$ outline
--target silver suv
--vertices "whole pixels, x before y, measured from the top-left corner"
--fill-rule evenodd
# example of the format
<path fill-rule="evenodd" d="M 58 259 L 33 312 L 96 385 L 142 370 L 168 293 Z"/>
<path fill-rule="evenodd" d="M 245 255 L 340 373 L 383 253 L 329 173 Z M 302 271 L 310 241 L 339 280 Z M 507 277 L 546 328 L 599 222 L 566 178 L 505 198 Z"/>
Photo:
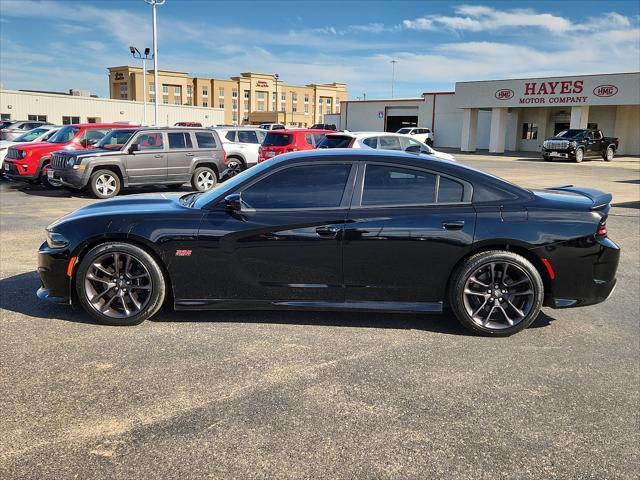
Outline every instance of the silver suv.
<path fill-rule="evenodd" d="M 214 187 L 227 173 L 226 157 L 220 140 L 216 132 L 208 129 L 177 127 L 173 128 L 155 128 L 121 129 L 113 130 L 100 141 L 95 149 L 74 151 L 58 151 L 53 153 L 51 159 L 51 169 L 48 173 L 50 179 L 70 188 L 81 189 L 89 188 L 97 198 L 109 198 L 117 195 L 122 187 L 158 184 L 178 187 L 189 181 L 196 191 L 205 191 Z"/>

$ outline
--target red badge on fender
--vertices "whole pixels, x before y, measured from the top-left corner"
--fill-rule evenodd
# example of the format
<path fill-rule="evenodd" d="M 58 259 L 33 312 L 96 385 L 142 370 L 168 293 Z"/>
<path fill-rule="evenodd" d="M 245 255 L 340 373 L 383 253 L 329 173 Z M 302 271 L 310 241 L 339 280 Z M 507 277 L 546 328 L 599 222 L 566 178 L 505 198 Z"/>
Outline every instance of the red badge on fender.
<path fill-rule="evenodd" d="M 192 250 L 184 249 L 179 249 L 178 251 L 177 249 L 175 255 L 178 256 L 184 257 L 187 256 L 191 256 L 192 252 Z"/>

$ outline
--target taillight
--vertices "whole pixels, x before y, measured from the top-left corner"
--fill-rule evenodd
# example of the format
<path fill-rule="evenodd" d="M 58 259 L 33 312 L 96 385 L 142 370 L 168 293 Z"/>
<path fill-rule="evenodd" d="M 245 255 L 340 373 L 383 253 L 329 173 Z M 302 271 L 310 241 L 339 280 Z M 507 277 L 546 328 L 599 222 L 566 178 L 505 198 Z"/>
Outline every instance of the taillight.
<path fill-rule="evenodd" d="M 223 158 L 223 164 L 227 165 L 227 158 L 226 151 L 222 150 Z"/>
<path fill-rule="evenodd" d="M 597 228 L 596 232 L 596 236 L 601 237 L 606 237 L 607 235 L 607 229 L 606 224 L 607 216 L 604 216 L 600 221 Z"/>

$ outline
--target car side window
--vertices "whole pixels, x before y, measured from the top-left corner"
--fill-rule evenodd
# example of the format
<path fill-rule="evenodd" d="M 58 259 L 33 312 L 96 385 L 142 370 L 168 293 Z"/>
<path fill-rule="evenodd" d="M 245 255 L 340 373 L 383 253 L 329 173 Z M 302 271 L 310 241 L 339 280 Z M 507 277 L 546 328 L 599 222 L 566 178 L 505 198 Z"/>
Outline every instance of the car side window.
<path fill-rule="evenodd" d="M 258 141 L 258 143 L 262 144 L 263 143 L 266 136 L 266 132 L 262 130 L 256 130 L 256 133 L 255 131 Z"/>
<path fill-rule="evenodd" d="M 163 140 L 161 132 L 151 132 L 149 133 L 141 133 L 136 139 L 133 143 L 138 144 L 140 151 L 151 150 L 159 150 L 163 149 Z"/>
<path fill-rule="evenodd" d="M 305 140 L 308 145 L 314 145 L 314 141 L 313 137 L 310 133 L 306 133 L 305 136 Z"/>
<path fill-rule="evenodd" d="M 229 131 L 225 136 L 226 139 L 232 142 L 235 142 L 236 140 L 236 131 Z"/>
<path fill-rule="evenodd" d="M 440 176 L 438 186 L 437 203 L 458 203 L 463 201 L 464 189 L 463 185 L 456 181 L 446 177 Z"/>
<path fill-rule="evenodd" d="M 595 131 L 594 134 L 594 139 L 596 140 L 600 140 L 604 137 L 603 136 L 601 131 Z"/>
<path fill-rule="evenodd" d="M 168 132 L 169 149 L 179 149 L 192 148 L 192 144 L 190 134 L 186 132 Z"/>
<path fill-rule="evenodd" d="M 378 137 L 379 145 L 378 149 L 389 150 L 401 150 L 400 142 L 398 137 L 388 136 L 382 136 Z"/>
<path fill-rule="evenodd" d="M 82 137 L 81 141 L 86 141 L 88 145 L 94 145 L 98 143 L 109 131 L 108 129 L 91 129 L 85 131 Z"/>
<path fill-rule="evenodd" d="M 314 145 L 316 146 L 327 136 L 324 134 L 312 134 L 314 141 Z"/>
<path fill-rule="evenodd" d="M 216 148 L 216 142 L 212 133 L 210 132 L 196 132 L 196 138 L 197 144 L 199 149 L 207 149 Z"/>
<path fill-rule="evenodd" d="M 239 131 L 237 132 L 238 142 L 243 143 L 248 143 L 255 144 L 260 143 L 257 136 L 256 132 L 252 130 L 247 130 L 249 131 Z"/>
<path fill-rule="evenodd" d="M 361 204 L 365 206 L 388 205 L 405 205 L 434 203 L 436 196 L 436 181 L 437 175 L 431 173 L 394 166 L 367 164 L 365 172 L 364 185 Z"/>
<path fill-rule="evenodd" d="M 249 208 L 260 209 L 288 209 L 311 208 L 335 208 L 341 205 L 344 191 L 351 169 L 351 164 L 318 164 L 308 165 L 292 166 L 276 172 L 250 186 L 242 192 L 242 200 Z"/>
<path fill-rule="evenodd" d="M 377 143 L 378 137 L 371 137 L 363 140 L 363 143 L 369 147 L 374 148 L 374 149 L 377 148 Z"/>
<path fill-rule="evenodd" d="M 409 138 L 403 138 L 405 137 L 399 139 L 401 144 L 402 150 L 406 151 L 410 151 L 413 153 L 430 153 L 421 143 L 413 139 Z"/>

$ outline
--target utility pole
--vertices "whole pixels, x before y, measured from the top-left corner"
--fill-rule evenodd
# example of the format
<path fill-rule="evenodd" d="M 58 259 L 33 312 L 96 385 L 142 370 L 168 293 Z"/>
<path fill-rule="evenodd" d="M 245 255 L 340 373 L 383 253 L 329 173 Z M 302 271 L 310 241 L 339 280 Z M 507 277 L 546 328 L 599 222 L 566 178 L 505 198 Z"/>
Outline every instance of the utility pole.
<path fill-rule="evenodd" d="M 153 44 L 154 77 L 154 126 L 158 126 L 158 110 L 159 106 L 158 83 L 158 64 L 157 41 L 157 18 L 156 7 L 164 4 L 166 0 L 143 0 L 152 6 L 152 22 Z"/>
<path fill-rule="evenodd" d="M 392 71 L 391 90 L 391 98 L 394 98 L 394 92 L 395 72 L 395 64 L 398 62 L 395 60 L 396 59 L 390 61 L 390 62 L 392 65 Z"/>
<path fill-rule="evenodd" d="M 279 106 L 278 85 L 278 81 L 279 77 L 278 73 L 274 73 L 275 85 L 275 91 L 276 95 L 275 102 L 274 108 L 275 106 L 275 123 L 280 123 L 278 122 L 279 118 Z"/>
<path fill-rule="evenodd" d="M 147 71 L 146 66 L 146 60 L 153 58 L 154 57 L 149 57 L 150 50 L 148 47 L 144 49 L 144 57 L 136 47 L 130 46 L 129 48 L 134 58 L 138 59 L 142 59 L 143 67 L 143 100 L 144 104 L 143 123 L 146 127 L 147 123 L 147 88 L 146 75 Z"/>

